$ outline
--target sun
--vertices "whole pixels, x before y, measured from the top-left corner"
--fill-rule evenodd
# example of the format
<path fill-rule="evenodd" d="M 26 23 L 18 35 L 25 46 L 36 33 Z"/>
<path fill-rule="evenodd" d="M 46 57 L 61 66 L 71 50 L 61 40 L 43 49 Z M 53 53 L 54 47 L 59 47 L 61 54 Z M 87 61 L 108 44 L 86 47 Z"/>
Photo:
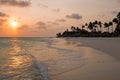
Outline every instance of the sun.
<path fill-rule="evenodd" d="M 19 26 L 19 22 L 15 20 L 14 20 L 12 21 L 11 22 L 11 26 L 15 29 Z"/>

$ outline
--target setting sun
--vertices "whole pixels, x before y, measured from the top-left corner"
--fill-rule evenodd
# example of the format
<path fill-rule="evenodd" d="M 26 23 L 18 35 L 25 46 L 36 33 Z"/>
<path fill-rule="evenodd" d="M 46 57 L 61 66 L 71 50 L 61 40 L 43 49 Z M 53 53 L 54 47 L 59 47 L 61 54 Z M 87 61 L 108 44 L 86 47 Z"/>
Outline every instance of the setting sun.
<path fill-rule="evenodd" d="M 11 21 L 11 25 L 13 28 L 17 28 L 19 24 L 18 21 L 14 20 L 15 21 Z"/>

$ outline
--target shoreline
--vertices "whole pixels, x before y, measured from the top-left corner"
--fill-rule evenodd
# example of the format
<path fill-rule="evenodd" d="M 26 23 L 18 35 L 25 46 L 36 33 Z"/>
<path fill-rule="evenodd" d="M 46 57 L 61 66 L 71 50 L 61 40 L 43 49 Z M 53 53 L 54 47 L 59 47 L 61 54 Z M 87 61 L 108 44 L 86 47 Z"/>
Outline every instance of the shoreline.
<path fill-rule="evenodd" d="M 117 43 L 118 47 L 119 48 L 119 45 L 120 47 L 119 43 L 120 39 L 118 39 L 118 42 L 117 42 L 113 45 L 112 41 L 117 39 L 109 39 L 110 40 L 108 41 L 106 41 L 107 40 L 108 40 L 106 37 L 106 39 L 100 39 L 100 40 L 96 38 L 97 39 L 93 38 L 89 39 L 88 37 L 88 39 L 78 38 L 67 38 L 66 40 L 74 43 L 75 42 L 81 43 L 76 46 L 79 47 L 79 52 L 84 54 L 84 57 L 86 57 L 86 60 L 83 60 L 83 63 L 88 63 L 79 68 L 77 68 L 68 72 L 62 74 L 57 76 L 53 77 L 53 80 L 119 80 L 120 78 L 119 76 L 120 72 L 120 61 L 119 57 L 118 58 L 116 54 L 117 54 L 119 55 L 120 55 L 119 53 L 119 49 L 118 49 L 118 52 L 115 54 L 110 51 L 112 51 L 112 49 L 109 49 L 111 48 L 110 46 L 116 47 L 115 46 Z M 106 48 L 104 47 L 106 47 L 104 43 L 110 44 L 107 46 L 110 47 L 110 48 L 108 49 L 111 53 L 110 54 L 108 53 L 107 52 Z M 102 46 L 98 44 L 100 44 L 103 43 L 104 45 Z M 102 50 L 98 48 L 100 47 L 98 46 L 101 46 Z M 93 40 L 94 44 L 92 42 Z M 103 41 L 106 40 L 105 41 L 105 42 Z M 99 41 L 96 41 L 97 40 Z M 78 65 L 79 67 L 79 64 Z"/>
<path fill-rule="evenodd" d="M 109 55 L 113 56 L 118 59 L 120 60 L 119 51 L 120 53 L 119 46 L 120 48 L 120 44 L 119 41 L 120 43 L 120 38 L 68 38 L 68 40 L 72 41 L 79 42 L 83 43 L 83 47 L 84 46 L 90 47 L 103 52 Z"/>

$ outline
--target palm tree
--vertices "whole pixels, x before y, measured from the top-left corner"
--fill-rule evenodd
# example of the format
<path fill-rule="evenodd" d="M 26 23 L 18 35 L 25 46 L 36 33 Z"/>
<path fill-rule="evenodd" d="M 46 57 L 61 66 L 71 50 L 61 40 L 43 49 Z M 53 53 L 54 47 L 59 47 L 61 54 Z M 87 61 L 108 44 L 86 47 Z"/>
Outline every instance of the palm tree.
<path fill-rule="evenodd" d="M 100 28 L 100 32 L 102 32 L 102 22 L 100 21 L 99 20 L 98 24 Z"/>
<path fill-rule="evenodd" d="M 79 28 L 78 26 L 76 29 L 76 30 L 78 33 L 80 29 Z"/>
<path fill-rule="evenodd" d="M 88 31 L 88 23 L 85 23 L 85 27 L 87 28 Z"/>
<path fill-rule="evenodd" d="M 76 31 L 76 28 L 73 26 L 71 26 L 71 30 L 74 31 Z"/>
<path fill-rule="evenodd" d="M 82 26 L 82 30 L 84 30 L 85 26 L 83 24 Z"/>
<path fill-rule="evenodd" d="M 109 25 L 110 26 L 112 27 L 112 34 L 113 32 L 113 24 L 110 20 Z"/>
<path fill-rule="evenodd" d="M 117 17 L 120 23 L 120 11 L 117 16 Z"/>
<path fill-rule="evenodd" d="M 57 37 L 61 37 L 62 35 L 63 34 L 59 33 L 55 35 L 57 35 Z"/>
<path fill-rule="evenodd" d="M 108 34 L 109 32 L 109 24 L 108 23 L 104 23 L 105 28 L 108 28 Z"/>
<path fill-rule="evenodd" d="M 118 33 L 120 33 L 120 11 L 117 16 L 118 21 L 117 28 Z"/>
<path fill-rule="evenodd" d="M 112 21 L 113 23 L 118 24 L 118 19 L 116 18 L 115 17 Z"/>
<path fill-rule="evenodd" d="M 96 19 L 94 23 L 97 24 L 98 24 L 98 21 Z"/>
<path fill-rule="evenodd" d="M 116 27 L 115 31 L 117 34 L 120 30 L 119 31 L 120 25 L 120 13 L 118 13 L 117 18 L 114 18 L 113 21 L 115 25 L 116 23 Z"/>
<path fill-rule="evenodd" d="M 94 27 L 92 22 L 89 22 L 88 28 L 92 31 L 93 31 L 93 27 Z"/>
<path fill-rule="evenodd" d="M 85 26 L 88 26 L 87 22 L 86 24 L 85 22 Z"/>
<path fill-rule="evenodd" d="M 74 27 L 72 26 L 71 26 L 71 27 L 72 32 Z"/>
<path fill-rule="evenodd" d="M 93 22 L 95 30 L 99 31 L 98 25 L 99 25 L 97 20 L 94 21 L 96 22 Z"/>

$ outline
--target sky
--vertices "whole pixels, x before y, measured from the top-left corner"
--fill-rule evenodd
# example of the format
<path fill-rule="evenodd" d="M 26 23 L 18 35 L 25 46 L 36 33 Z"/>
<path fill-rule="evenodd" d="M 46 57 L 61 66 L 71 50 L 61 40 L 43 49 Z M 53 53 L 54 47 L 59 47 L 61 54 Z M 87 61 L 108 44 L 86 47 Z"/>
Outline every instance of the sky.
<path fill-rule="evenodd" d="M 71 26 L 75 26 L 82 27 L 80 26 L 91 21 L 98 20 L 105 22 L 112 20 L 117 14 L 120 10 L 120 0 L 0 0 L 0 37 L 53 37 L 57 34 L 56 33 L 64 31 L 65 29 L 69 29 Z"/>

